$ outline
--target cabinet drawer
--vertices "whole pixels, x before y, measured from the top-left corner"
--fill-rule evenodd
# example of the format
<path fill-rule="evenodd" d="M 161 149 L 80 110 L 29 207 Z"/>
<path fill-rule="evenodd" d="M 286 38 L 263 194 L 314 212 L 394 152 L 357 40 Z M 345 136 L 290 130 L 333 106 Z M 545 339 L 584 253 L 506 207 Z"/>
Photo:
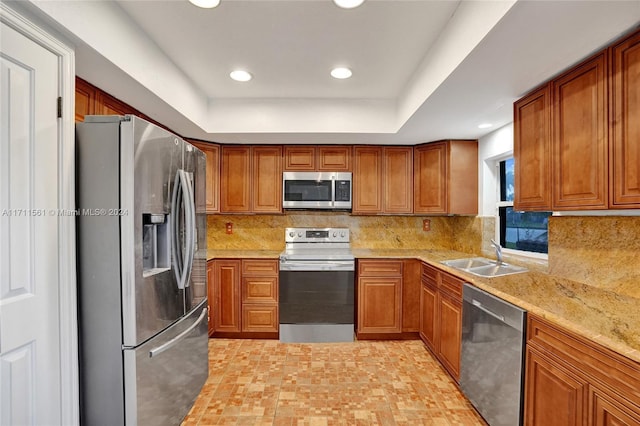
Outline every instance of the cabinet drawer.
<path fill-rule="evenodd" d="M 278 260 L 242 260 L 242 275 L 278 276 Z"/>
<path fill-rule="evenodd" d="M 446 273 L 442 273 L 441 276 L 440 289 L 456 297 L 461 300 L 462 296 L 462 289 L 463 281 L 460 279 Z"/>
<path fill-rule="evenodd" d="M 606 384 L 625 396 L 634 403 L 640 405 L 640 364 L 560 327 L 550 323 L 534 315 L 528 314 L 527 343 L 552 357 L 565 360 L 591 379 Z"/>
<path fill-rule="evenodd" d="M 278 277 L 257 277 L 250 276 L 242 278 L 242 303 L 278 303 Z"/>
<path fill-rule="evenodd" d="M 402 276 L 402 261 L 359 261 L 358 266 L 358 276 Z"/>
<path fill-rule="evenodd" d="M 427 283 L 432 286 L 437 286 L 437 278 L 439 271 L 435 268 L 429 265 L 422 263 L 421 273 L 422 281 Z"/>
<path fill-rule="evenodd" d="M 278 305 L 243 304 L 242 309 L 242 332 L 278 332 Z"/>

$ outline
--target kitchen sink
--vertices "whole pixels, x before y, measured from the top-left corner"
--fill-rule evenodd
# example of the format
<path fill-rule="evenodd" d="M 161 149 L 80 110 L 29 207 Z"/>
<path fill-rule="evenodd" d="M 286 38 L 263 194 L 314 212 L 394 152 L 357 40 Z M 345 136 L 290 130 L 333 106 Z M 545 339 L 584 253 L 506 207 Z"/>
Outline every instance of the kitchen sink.
<path fill-rule="evenodd" d="M 440 263 L 482 277 L 490 277 L 501 276 L 519 273 L 528 272 L 527 268 L 522 267 L 481 257 L 475 258 L 468 258 L 443 261 Z"/>

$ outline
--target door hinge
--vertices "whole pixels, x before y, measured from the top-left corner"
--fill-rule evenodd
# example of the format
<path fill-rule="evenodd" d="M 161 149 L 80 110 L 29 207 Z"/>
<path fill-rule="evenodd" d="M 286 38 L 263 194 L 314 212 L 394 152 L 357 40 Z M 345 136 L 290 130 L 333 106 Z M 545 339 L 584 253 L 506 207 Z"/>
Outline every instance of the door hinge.
<path fill-rule="evenodd" d="M 57 118 L 62 118 L 62 97 L 58 97 L 57 100 Z"/>

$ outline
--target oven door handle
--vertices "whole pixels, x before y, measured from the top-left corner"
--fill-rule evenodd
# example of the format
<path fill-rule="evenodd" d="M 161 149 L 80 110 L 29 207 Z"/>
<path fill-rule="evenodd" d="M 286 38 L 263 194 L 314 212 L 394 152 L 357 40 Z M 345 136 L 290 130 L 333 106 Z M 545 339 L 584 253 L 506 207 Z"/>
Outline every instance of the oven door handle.
<path fill-rule="evenodd" d="M 355 263 L 352 261 L 325 261 L 313 262 L 296 261 L 292 262 L 281 262 L 279 266 L 280 271 L 355 271 Z"/>

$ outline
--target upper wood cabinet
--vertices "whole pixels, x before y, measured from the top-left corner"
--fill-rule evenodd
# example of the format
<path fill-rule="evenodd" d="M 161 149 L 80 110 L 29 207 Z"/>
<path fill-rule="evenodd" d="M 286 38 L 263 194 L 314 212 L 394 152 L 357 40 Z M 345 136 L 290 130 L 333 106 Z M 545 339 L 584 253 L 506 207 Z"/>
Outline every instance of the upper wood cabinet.
<path fill-rule="evenodd" d="M 186 140 L 204 152 L 206 159 L 206 213 L 216 213 L 220 211 L 219 202 L 220 172 L 220 147 L 215 144 L 190 140 Z"/>
<path fill-rule="evenodd" d="M 413 148 L 408 147 L 355 146 L 354 150 L 353 193 L 352 213 L 357 214 L 406 213 L 413 213 L 413 202 L 412 198 L 413 188 L 412 174 Z"/>
<path fill-rule="evenodd" d="M 282 209 L 282 146 L 222 146 L 222 152 L 220 202 L 220 211 L 224 213 L 281 213 Z"/>
<path fill-rule="evenodd" d="M 556 79 L 552 82 L 553 98 L 553 210 L 604 209 L 608 207 L 608 180 L 607 163 L 608 159 L 607 73 L 607 55 L 606 50 Z"/>
<path fill-rule="evenodd" d="M 351 147 L 339 145 L 284 145 L 284 171 L 351 171 Z"/>
<path fill-rule="evenodd" d="M 613 128 L 611 134 L 612 139 L 610 143 L 611 168 L 610 173 L 610 208 L 640 208 L 640 128 L 638 124 L 640 115 L 640 31 L 636 33 L 610 48 L 611 67 L 611 121 Z"/>
<path fill-rule="evenodd" d="M 452 214 L 473 215 L 478 213 L 478 148 L 476 140 L 450 140 L 420 145 L 414 149 L 414 213 L 423 213 Z"/>
<path fill-rule="evenodd" d="M 550 86 L 546 85 L 514 103 L 514 139 L 515 179 L 514 210 L 547 211 L 552 209 L 551 182 L 551 101 Z"/>
<path fill-rule="evenodd" d="M 95 114 L 95 105 L 97 89 L 94 86 L 79 78 L 75 78 L 75 122 L 82 122 L 85 115 L 91 115 Z"/>

